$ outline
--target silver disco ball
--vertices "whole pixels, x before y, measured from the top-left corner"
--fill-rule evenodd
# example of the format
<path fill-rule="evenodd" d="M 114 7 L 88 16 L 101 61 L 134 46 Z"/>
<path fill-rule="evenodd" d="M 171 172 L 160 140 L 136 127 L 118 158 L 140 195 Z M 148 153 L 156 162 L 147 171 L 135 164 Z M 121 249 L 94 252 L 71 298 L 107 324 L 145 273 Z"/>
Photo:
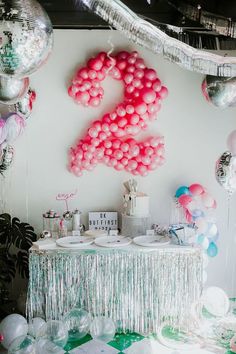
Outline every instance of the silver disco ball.
<path fill-rule="evenodd" d="M 18 79 L 7 77 L 1 77 L 0 75 L 0 103 L 8 105 L 15 104 L 21 100 L 27 94 L 29 86 L 29 80 L 28 78 Z"/>
<path fill-rule="evenodd" d="M 0 76 L 13 76 L 17 78 L 22 78 L 28 76 L 46 61 L 51 51 L 53 43 L 53 30 L 51 22 L 46 12 L 36 0 L 2 0 L 0 3 L 0 35 L 1 39 L 0 44 Z"/>
<path fill-rule="evenodd" d="M 205 98 L 214 105 L 220 108 L 224 108 L 231 107 L 236 105 L 236 77 L 229 78 L 225 77 L 220 77 L 207 75 L 203 81 L 202 84 L 202 91 Z"/>

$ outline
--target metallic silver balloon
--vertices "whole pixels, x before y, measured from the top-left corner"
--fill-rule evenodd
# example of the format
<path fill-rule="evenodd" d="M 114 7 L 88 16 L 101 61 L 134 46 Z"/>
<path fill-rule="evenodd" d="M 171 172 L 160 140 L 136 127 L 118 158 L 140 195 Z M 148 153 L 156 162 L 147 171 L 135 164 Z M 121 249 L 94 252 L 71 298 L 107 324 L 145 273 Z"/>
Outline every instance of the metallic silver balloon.
<path fill-rule="evenodd" d="M 205 98 L 214 105 L 220 108 L 225 108 L 229 107 L 234 106 L 236 105 L 236 77 L 226 78 L 228 77 L 219 77 L 215 76 L 207 75 L 202 84 L 202 91 Z"/>
<path fill-rule="evenodd" d="M 0 145 L 0 174 L 2 174 L 9 168 L 12 163 L 14 155 L 14 150 L 12 146 L 8 145 L 3 149 L 2 150 Z"/>
<path fill-rule="evenodd" d="M 228 151 L 225 151 L 220 157 L 217 161 L 216 163 L 215 174 L 217 182 L 230 194 L 234 193 L 236 190 L 236 156 L 232 155 L 232 153 Z"/>
<path fill-rule="evenodd" d="M 53 30 L 51 22 L 46 12 L 36 0 L 4 0 L 0 2 L 0 35 L 1 39 L 0 48 L 0 76 L 13 76 L 19 78 L 27 77 L 46 61 L 51 51 L 53 43 Z"/>
<path fill-rule="evenodd" d="M 0 76 L 0 103 L 8 105 L 15 104 L 21 100 L 26 94 L 28 90 L 29 86 L 29 79 L 28 77 L 21 79 L 12 78 L 4 77 Z"/>

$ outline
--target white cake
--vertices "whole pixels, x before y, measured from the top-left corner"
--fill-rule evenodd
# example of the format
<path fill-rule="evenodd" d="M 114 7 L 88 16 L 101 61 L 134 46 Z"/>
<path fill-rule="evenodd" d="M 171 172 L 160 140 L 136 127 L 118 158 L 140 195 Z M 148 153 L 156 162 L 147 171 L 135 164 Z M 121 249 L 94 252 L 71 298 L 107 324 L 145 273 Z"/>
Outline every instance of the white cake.
<path fill-rule="evenodd" d="M 131 194 L 125 194 L 124 197 L 124 211 L 126 215 L 136 217 L 145 217 L 149 216 L 149 198 L 146 194 L 142 193 L 133 193 L 135 194 L 129 193 Z"/>

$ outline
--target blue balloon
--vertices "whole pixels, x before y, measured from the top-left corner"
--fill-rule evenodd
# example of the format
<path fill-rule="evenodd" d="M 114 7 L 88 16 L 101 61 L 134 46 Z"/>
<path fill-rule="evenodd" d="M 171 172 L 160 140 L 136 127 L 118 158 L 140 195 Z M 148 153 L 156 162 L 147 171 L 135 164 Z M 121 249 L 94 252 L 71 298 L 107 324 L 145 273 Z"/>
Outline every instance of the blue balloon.
<path fill-rule="evenodd" d="M 215 257 L 218 253 L 218 249 L 217 245 L 213 242 L 210 242 L 209 246 L 207 250 L 207 255 L 210 257 Z"/>
<path fill-rule="evenodd" d="M 201 234 L 197 236 L 197 243 L 200 244 L 202 243 L 205 237 L 203 234 Z"/>
<path fill-rule="evenodd" d="M 186 186 L 182 186 L 178 188 L 175 194 L 175 197 L 178 198 L 182 195 L 184 194 L 189 195 L 191 195 L 191 192 L 190 192 L 188 187 Z"/>

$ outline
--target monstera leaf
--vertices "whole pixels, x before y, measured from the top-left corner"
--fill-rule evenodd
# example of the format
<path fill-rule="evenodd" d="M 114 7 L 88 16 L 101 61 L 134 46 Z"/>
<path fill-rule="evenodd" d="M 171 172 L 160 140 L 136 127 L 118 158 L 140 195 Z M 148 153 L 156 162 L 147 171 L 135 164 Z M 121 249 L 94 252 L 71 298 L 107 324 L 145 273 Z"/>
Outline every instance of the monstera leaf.
<path fill-rule="evenodd" d="M 2 280 L 4 282 L 11 282 L 11 280 L 15 277 L 16 269 L 16 259 L 15 255 L 10 255 L 7 251 L 6 249 L 1 249 L 0 252 L 0 270 L 1 268 L 0 276 L 0 280 Z"/>
<path fill-rule="evenodd" d="M 17 248 L 27 250 L 32 246 L 32 242 L 37 240 L 36 239 L 36 235 L 34 231 L 33 227 L 26 223 L 21 223 L 19 219 L 15 217 L 12 220 L 12 239 L 13 243 Z"/>
<path fill-rule="evenodd" d="M 19 273 L 22 278 L 28 278 L 29 276 L 28 258 L 28 252 L 24 251 L 19 251 L 17 255 L 17 259 L 16 263 Z"/>
<path fill-rule="evenodd" d="M 28 278 L 28 249 L 32 246 L 32 242 L 36 241 L 37 237 L 32 226 L 27 223 L 21 222 L 17 217 L 11 218 L 10 214 L 1 214 L 0 217 L 0 279 L 4 282 L 9 282 L 15 277 L 16 269 L 18 269 L 19 273 L 22 278 Z M 17 253 L 12 255 L 12 252 Z"/>
<path fill-rule="evenodd" d="M 9 214 L 3 213 L 5 214 L 0 214 L 0 245 L 7 245 L 10 241 L 11 243 L 11 217 Z"/>

